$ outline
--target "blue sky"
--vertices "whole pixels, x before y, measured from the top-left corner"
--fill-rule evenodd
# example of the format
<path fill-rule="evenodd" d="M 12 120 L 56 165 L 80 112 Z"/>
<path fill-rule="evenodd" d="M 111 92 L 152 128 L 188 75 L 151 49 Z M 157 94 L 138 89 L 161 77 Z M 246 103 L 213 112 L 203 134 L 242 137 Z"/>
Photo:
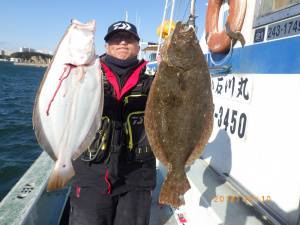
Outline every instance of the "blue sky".
<path fill-rule="evenodd" d="M 11 0 L 7 1 L 2 1 L 0 5 L 0 49 L 5 49 L 16 50 L 20 47 L 30 47 L 36 49 L 45 49 L 53 51 L 73 18 L 83 22 L 93 19 L 97 22 L 96 41 L 97 52 L 102 54 L 104 43 L 103 39 L 109 25 L 116 21 L 125 19 L 125 12 L 128 11 L 128 21 L 138 25 L 139 23 L 139 35 L 143 41 L 157 42 L 158 38 L 156 34 L 156 28 L 160 25 L 162 18 L 165 0 L 154 0 L 150 1 L 136 0 L 67 0 L 27 0 L 23 1 L 17 0 Z M 188 16 L 189 11 L 187 7 L 189 0 L 176 0 L 174 16 L 175 20 L 186 20 Z M 198 0 L 196 3 L 196 13 L 198 17 L 195 24 L 199 27 L 198 36 L 200 37 L 203 30 L 205 14 L 204 8 L 207 0 Z"/>

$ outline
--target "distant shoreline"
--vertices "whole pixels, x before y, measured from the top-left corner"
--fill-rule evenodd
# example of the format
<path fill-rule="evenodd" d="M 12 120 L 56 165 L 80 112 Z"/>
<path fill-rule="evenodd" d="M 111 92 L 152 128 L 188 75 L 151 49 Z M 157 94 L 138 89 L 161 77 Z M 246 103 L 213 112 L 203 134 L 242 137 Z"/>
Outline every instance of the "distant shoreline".
<path fill-rule="evenodd" d="M 49 65 L 47 64 L 42 64 L 28 63 L 15 62 L 12 64 L 19 66 L 26 66 L 41 67 L 46 67 Z"/>

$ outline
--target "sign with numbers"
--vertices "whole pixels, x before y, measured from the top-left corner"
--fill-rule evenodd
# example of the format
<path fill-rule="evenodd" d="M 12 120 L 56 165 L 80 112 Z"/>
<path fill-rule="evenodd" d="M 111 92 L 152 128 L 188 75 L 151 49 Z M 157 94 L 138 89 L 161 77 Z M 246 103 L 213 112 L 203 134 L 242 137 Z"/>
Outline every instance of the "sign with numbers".
<path fill-rule="evenodd" d="M 290 36 L 296 35 L 300 34 L 300 16 L 297 16 L 297 17 L 280 22 L 272 24 L 268 26 L 267 36 L 267 40 L 272 40 Z"/>
<path fill-rule="evenodd" d="M 243 107 L 248 105 L 251 99 L 252 80 L 249 76 L 237 75 L 229 75 L 225 76 L 214 77 L 212 80 L 212 90 L 214 97 L 214 122 L 215 126 L 226 131 L 229 135 L 234 136 L 240 139 L 244 139 L 246 135 L 248 117 L 247 116 L 247 107 Z"/>

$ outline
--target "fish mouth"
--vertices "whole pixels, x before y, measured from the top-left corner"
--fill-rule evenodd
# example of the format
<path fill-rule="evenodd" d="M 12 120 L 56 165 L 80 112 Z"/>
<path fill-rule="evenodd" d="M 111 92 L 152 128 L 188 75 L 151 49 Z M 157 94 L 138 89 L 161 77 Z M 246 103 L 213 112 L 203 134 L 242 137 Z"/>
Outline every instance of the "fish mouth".
<path fill-rule="evenodd" d="M 86 24 L 82 23 L 75 19 L 73 19 L 72 18 L 71 23 L 75 25 L 74 26 L 80 29 L 86 30 L 91 32 L 95 33 L 96 25 L 96 21 L 94 20 L 88 21 Z"/>
<path fill-rule="evenodd" d="M 181 24 L 181 26 L 179 30 L 179 33 L 182 34 L 183 34 L 191 32 L 191 30 L 195 31 L 194 27 L 191 26 L 187 24 Z"/>

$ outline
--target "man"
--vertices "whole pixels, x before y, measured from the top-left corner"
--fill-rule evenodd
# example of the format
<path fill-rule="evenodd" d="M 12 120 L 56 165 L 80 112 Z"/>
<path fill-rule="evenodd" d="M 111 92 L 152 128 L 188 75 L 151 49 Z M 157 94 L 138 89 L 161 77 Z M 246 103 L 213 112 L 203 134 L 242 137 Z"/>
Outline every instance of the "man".
<path fill-rule="evenodd" d="M 89 148 L 74 164 L 76 175 L 74 179 L 70 199 L 71 210 L 70 211 L 69 224 L 88 225 L 148 225 L 150 216 L 151 200 L 151 191 L 155 188 L 156 173 L 155 159 L 148 142 L 145 132 L 143 119 L 147 97 L 153 77 L 145 74 L 146 64 L 144 60 L 138 61 L 137 56 L 140 50 L 139 43 L 139 38 L 136 28 L 133 24 L 123 21 L 119 21 L 110 26 L 105 37 L 106 45 L 106 53 L 100 57 L 101 69 L 103 73 L 104 87 L 104 107 L 101 128 L 97 134 L 94 141 Z"/>

